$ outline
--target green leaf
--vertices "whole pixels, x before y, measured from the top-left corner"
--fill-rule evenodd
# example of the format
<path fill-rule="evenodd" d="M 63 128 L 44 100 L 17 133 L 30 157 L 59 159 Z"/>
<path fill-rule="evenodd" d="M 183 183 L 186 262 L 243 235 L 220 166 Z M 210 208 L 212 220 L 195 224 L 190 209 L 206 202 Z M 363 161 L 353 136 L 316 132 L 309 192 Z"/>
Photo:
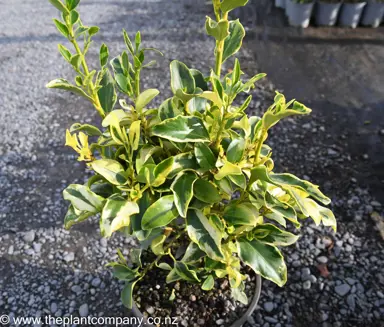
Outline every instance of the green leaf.
<path fill-rule="evenodd" d="M 154 176 L 154 180 L 152 184 L 154 187 L 159 186 L 163 184 L 171 171 L 174 163 L 174 157 L 169 157 L 161 162 L 155 167 L 153 172 Z"/>
<path fill-rule="evenodd" d="M 116 103 L 117 99 L 114 83 L 113 79 L 109 71 L 107 70 L 102 79 L 100 84 L 101 88 L 98 91 L 98 97 L 101 105 L 105 113 L 108 113 L 112 111 Z"/>
<path fill-rule="evenodd" d="M 68 38 L 69 36 L 69 31 L 67 26 L 61 22 L 56 19 L 53 19 L 55 25 L 58 30 L 64 37 Z"/>
<path fill-rule="evenodd" d="M 199 97 L 195 97 L 191 99 L 186 103 L 186 111 L 192 114 L 196 112 L 204 113 L 206 109 L 207 101 L 206 99 Z"/>
<path fill-rule="evenodd" d="M 216 203 L 221 201 L 221 197 L 219 192 L 217 188 L 210 182 L 206 180 L 202 179 L 197 179 L 199 180 L 196 180 L 193 186 L 193 192 L 195 197 L 201 201 L 205 202 L 206 203 Z"/>
<path fill-rule="evenodd" d="M 123 305 L 129 309 L 132 309 L 133 305 L 133 289 L 136 283 L 136 280 L 135 282 L 127 283 L 124 288 L 121 295 L 121 298 Z"/>
<path fill-rule="evenodd" d="M 64 13 L 68 14 L 69 12 L 69 11 L 66 7 L 61 1 L 57 0 L 49 0 L 50 3 L 60 11 L 63 13 Z"/>
<path fill-rule="evenodd" d="M 196 243 L 192 242 L 190 242 L 189 246 L 188 246 L 182 259 L 180 260 L 183 262 L 188 263 L 186 264 L 191 264 L 195 263 L 207 255 L 199 248 L 199 247 Z"/>
<path fill-rule="evenodd" d="M 237 163 L 241 161 L 243 157 L 245 149 L 245 140 L 241 138 L 239 139 L 234 139 L 230 144 L 227 150 L 226 155 L 229 162 L 233 163 Z"/>
<path fill-rule="evenodd" d="M 217 41 L 221 41 L 225 39 L 229 34 L 229 24 L 228 20 L 221 20 L 217 22 L 211 19 L 211 18 L 207 16 L 206 22 L 205 26 L 207 34 L 213 36 Z"/>
<path fill-rule="evenodd" d="M 200 280 L 197 276 L 196 272 L 195 271 L 190 269 L 186 263 L 179 261 L 177 263 L 176 261 L 174 268 L 177 274 L 178 275 L 184 280 L 194 283 L 195 282 L 200 282 Z"/>
<path fill-rule="evenodd" d="M 72 56 L 70 60 L 71 65 L 77 70 L 80 68 L 82 58 L 81 57 L 79 54 L 76 54 Z"/>
<path fill-rule="evenodd" d="M 193 94 L 195 90 L 195 81 L 190 71 L 186 65 L 181 62 L 175 60 L 170 63 L 171 75 L 171 89 L 175 95 L 177 90 L 181 90 L 188 94 Z"/>
<path fill-rule="evenodd" d="M 242 175 L 229 175 L 228 177 L 232 183 L 233 183 L 238 186 L 242 189 L 245 189 L 247 185 L 245 177 L 243 173 Z"/>
<path fill-rule="evenodd" d="M 231 225 L 240 225 L 255 226 L 255 225 L 257 221 L 255 216 L 252 210 L 247 206 L 243 204 L 237 204 L 235 205 L 231 205 L 226 207 L 223 214 L 223 217 L 226 222 Z"/>
<path fill-rule="evenodd" d="M 282 287 L 287 282 L 287 269 L 281 252 L 274 246 L 266 244 L 256 239 L 250 241 L 244 237 L 237 240 L 238 252 L 242 261 L 249 266 L 258 274 Z"/>
<path fill-rule="evenodd" d="M 138 248 L 134 248 L 130 250 L 130 257 L 131 261 L 135 266 L 142 267 L 141 257 L 142 251 L 142 249 Z"/>
<path fill-rule="evenodd" d="M 197 178 L 195 174 L 187 171 L 188 172 L 181 173 L 174 181 L 171 186 L 171 189 L 174 194 L 174 202 L 176 206 L 181 217 L 186 217 L 187 212 L 189 204 L 192 199 L 193 195 L 193 186 Z"/>
<path fill-rule="evenodd" d="M 248 305 L 248 298 L 245 292 L 243 291 L 238 287 L 236 288 L 232 288 L 231 290 L 231 294 L 232 298 L 241 303 L 245 305 Z"/>
<path fill-rule="evenodd" d="M 102 134 L 102 132 L 96 127 L 92 125 L 86 124 L 75 123 L 69 129 L 71 133 L 79 131 L 82 131 L 86 133 L 87 135 L 92 136 L 101 136 Z"/>
<path fill-rule="evenodd" d="M 191 73 L 195 81 L 195 84 L 196 88 L 199 88 L 204 91 L 208 91 L 208 86 L 203 75 L 199 70 L 195 69 L 190 69 L 190 73 Z"/>
<path fill-rule="evenodd" d="M 79 223 L 85 220 L 94 214 L 94 213 L 86 211 L 80 211 L 75 209 L 72 204 L 69 207 L 64 219 L 64 225 L 65 229 L 69 229 L 70 228 L 74 225 Z"/>
<path fill-rule="evenodd" d="M 166 283 L 170 283 L 180 280 L 181 278 L 177 273 L 175 268 L 173 269 L 169 272 L 169 273 L 166 278 Z"/>
<path fill-rule="evenodd" d="M 201 168 L 209 170 L 215 168 L 216 158 L 213 153 L 212 151 L 207 144 L 203 143 L 196 143 L 194 149 L 196 159 Z"/>
<path fill-rule="evenodd" d="M 188 142 L 209 142 L 209 135 L 205 127 L 203 122 L 200 118 L 196 117 L 177 116 L 177 117 L 168 119 L 156 125 L 152 129 L 152 134 L 175 142 L 187 143 Z"/>
<path fill-rule="evenodd" d="M 163 244 L 167 237 L 167 236 L 163 234 L 161 235 L 160 235 L 153 240 L 151 244 L 151 248 L 152 252 L 156 255 L 160 255 L 164 254 Z"/>
<path fill-rule="evenodd" d="M 99 174 L 109 181 L 111 183 L 115 185 L 124 185 L 127 181 L 127 174 L 124 169 L 122 165 L 117 161 L 110 159 L 99 159 L 101 160 L 96 160 L 91 163 L 91 167 Z"/>
<path fill-rule="evenodd" d="M 213 289 L 214 285 L 214 277 L 211 275 L 209 275 L 205 280 L 201 287 L 203 290 L 208 291 Z"/>
<path fill-rule="evenodd" d="M 136 171 L 140 172 L 141 168 L 148 162 L 150 163 L 154 163 L 152 156 L 154 154 L 159 151 L 163 151 L 161 147 L 157 147 L 147 144 L 146 144 L 140 149 L 139 153 L 136 158 Z"/>
<path fill-rule="evenodd" d="M 131 148 L 135 151 L 136 150 L 139 148 L 140 135 L 140 131 L 141 121 L 134 121 L 131 125 L 129 129 L 129 140 Z"/>
<path fill-rule="evenodd" d="M 128 200 L 119 195 L 115 194 L 108 198 L 101 215 L 100 225 L 101 233 L 103 237 L 110 237 L 113 233 L 117 231 L 123 227 L 130 225 L 130 217 L 135 214 L 139 213 L 139 206 L 134 202 Z"/>
<path fill-rule="evenodd" d="M 239 20 L 234 20 L 236 21 L 230 21 L 229 29 L 230 35 L 225 39 L 224 44 L 223 58 L 223 62 L 231 56 L 238 52 L 241 47 L 242 43 L 242 41 L 245 35 L 245 31 L 243 26 L 242 25 Z"/>
<path fill-rule="evenodd" d="M 76 24 L 78 21 L 80 16 L 78 12 L 76 10 L 72 10 L 70 13 L 70 21 L 72 26 Z"/>
<path fill-rule="evenodd" d="M 134 271 L 129 268 L 125 265 L 116 263 L 118 264 L 113 263 L 111 266 L 112 266 L 113 270 L 113 274 L 117 279 L 125 281 L 129 281 L 138 276 L 137 271 Z"/>
<path fill-rule="evenodd" d="M 100 63 L 101 67 L 103 67 L 108 63 L 109 53 L 108 46 L 103 43 L 100 49 L 100 55 L 99 53 Z"/>
<path fill-rule="evenodd" d="M 174 203 L 174 195 L 169 195 L 161 198 L 154 203 L 148 208 L 143 217 L 142 222 L 142 228 L 145 230 L 153 229 L 159 227 L 165 226 L 178 217 L 178 211 Z"/>
<path fill-rule="evenodd" d="M 291 233 L 280 229 L 274 225 L 270 224 L 259 224 L 253 231 L 255 238 L 260 238 L 263 243 L 265 243 L 277 246 L 288 246 L 294 244 L 298 239 L 300 237 Z"/>
<path fill-rule="evenodd" d="M 136 110 L 139 112 L 141 112 L 143 108 L 153 100 L 160 92 L 156 89 L 150 89 L 146 90 L 140 94 L 139 95 L 136 100 Z"/>
<path fill-rule="evenodd" d="M 160 105 L 158 115 L 159 113 L 159 117 L 162 121 L 171 118 L 173 118 L 183 113 L 173 104 L 173 98 L 170 98 L 166 100 Z"/>
<path fill-rule="evenodd" d="M 80 0 L 66 0 L 67 6 L 67 8 L 71 11 L 77 7 L 80 2 Z"/>
<path fill-rule="evenodd" d="M 201 250 L 205 252 L 208 256 L 214 260 L 220 261 L 225 259 L 223 253 L 221 249 L 221 241 L 222 237 L 221 233 L 207 218 L 201 211 L 197 210 L 189 210 L 187 217 L 187 231 L 189 236 L 191 240 L 197 244 Z"/>
<path fill-rule="evenodd" d="M 171 271 L 172 269 L 172 267 L 168 264 L 164 262 L 160 263 L 158 266 L 159 268 L 164 270 Z"/>
<path fill-rule="evenodd" d="M 305 198 L 302 199 L 306 212 L 305 214 L 309 215 L 314 221 L 316 225 L 319 225 L 321 221 L 322 223 L 323 221 L 324 226 L 330 226 L 336 233 L 337 227 L 337 225 L 335 217 L 332 211 L 329 209 L 321 206 L 311 199 Z"/>
<path fill-rule="evenodd" d="M 92 36 L 98 33 L 99 31 L 99 27 L 95 26 L 93 26 L 88 29 L 89 36 Z"/>
<path fill-rule="evenodd" d="M 63 199 L 70 201 L 74 208 L 80 211 L 84 211 L 92 213 L 97 213 L 101 211 L 105 203 L 105 199 L 91 191 L 87 186 L 76 184 L 70 184 L 63 192 Z"/>
<path fill-rule="evenodd" d="M 222 11 L 224 12 L 228 12 L 236 8 L 241 6 L 245 6 L 248 2 L 248 0 L 223 0 L 220 6 Z"/>
<path fill-rule="evenodd" d="M 217 180 L 221 180 L 221 179 L 230 175 L 242 175 L 242 171 L 241 168 L 229 162 L 226 162 L 220 169 L 218 173 L 214 175 L 215 179 Z"/>
<path fill-rule="evenodd" d="M 174 178 L 179 172 L 187 169 L 196 170 L 199 168 L 195 158 L 193 154 L 191 153 L 182 153 L 172 157 L 174 158 L 174 162 L 171 170 L 168 176 L 168 178 Z"/>
<path fill-rule="evenodd" d="M 146 211 L 150 206 L 152 204 L 152 200 L 149 191 L 146 191 L 139 200 L 138 202 L 139 208 L 139 213 L 135 215 L 131 216 L 131 223 L 132 229 L 135 233 L 137 238 L 141 241 L 142 241 L 148 237 L 150 233 L 150 231 L 144 231 L 142 228 L 142 219 Z"/>
<path fill-rule="evenodd" d="M 66 90 L 77 94 L 82 96 L 92 102 L 93 100 L 80 88 L 69 83 L 67 80 L 63 79 L 59 78 L 61 79 L 57 79 L 53 80 L 46 85 L 47 88 L 54 88 Z"/>
<path fill-rule="evenodd" d="M 64 46 L 60 44 L 58 46 L 59 51 L 66 61 L 70 62 L 72 55 L 70 51 Z"/>

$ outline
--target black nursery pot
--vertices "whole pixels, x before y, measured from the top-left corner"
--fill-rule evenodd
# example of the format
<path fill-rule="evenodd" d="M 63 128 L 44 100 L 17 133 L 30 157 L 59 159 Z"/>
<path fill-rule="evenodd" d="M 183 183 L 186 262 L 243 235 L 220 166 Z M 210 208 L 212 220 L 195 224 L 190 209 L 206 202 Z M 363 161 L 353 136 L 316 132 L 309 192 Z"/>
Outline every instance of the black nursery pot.
<path fill-rule="evenodd" d="M 253 297 L 251 302 L 249 305 L 247 310 L 240 319 L 237 320 L 227 327 L 241 327 L 253 313 L 255 310 L 257 306 L 260 297 L 262 282 L 260 275 L 256 275 L 256 284 Z M 156 327 L 155 325 L 147 323 L 147 322 L 142 313 L 137 307 L 135 303 L 134 304 L 131 313 L 134 316 L 138 318 L 144 318 L 144 325 L 141 326 L 150 327 Z"/>

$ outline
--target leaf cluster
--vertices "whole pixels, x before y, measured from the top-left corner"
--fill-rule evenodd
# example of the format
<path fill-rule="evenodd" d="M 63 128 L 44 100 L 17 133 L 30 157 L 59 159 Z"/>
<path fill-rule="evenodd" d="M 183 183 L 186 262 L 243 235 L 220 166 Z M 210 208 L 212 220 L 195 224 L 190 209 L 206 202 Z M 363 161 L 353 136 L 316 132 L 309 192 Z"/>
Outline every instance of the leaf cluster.
<path fill-rule="evenodd" d="M 271 148 L 265 143 L 270 129 L 282 119 L 289 116 L 309 114 L 311 110 L 295 100 L 287 102 L 284 96 L 277 92 L 273 103 L 262 117 L 248 116 L 245 112 L 252 99 L 251 94 L 240 105 L 238 96 L 243 93 L 249 93 L 257 81 L 266 74 L 258 74 L 244 81 L 239 61 L 235 59 L 232 71 L 221 77 L 221 64 L 240 49 L 245 32 L 241 22 L 228 20 L 228 12 L 239 6 L 246 5 L 246 0 L 213 0 L 216 19 L 206 18 L 206 30 L 216 41 L 216 67 L 207 75 L 176 60 L 170 63 L 172 96 L 157 107 L 152 105 L 152 101 L 160 92 L 156 89 L 140 90 L 140 70 L 154 63 L 145 64 L 145 52 L 158 50 L 143 47 L 140 32 L 132 41 L 124 30 L 123 36 L 127 49 L 111 60 L 106 44 L 100 47 L 100 69 L 89 71 L 85 58 L 93 36 L 98 32 L 98 28 L 84 26 L 76 9 L 79 1 L 49 0 L 62 14 L 62 21 L 54 20 L 58 30 L 73 44 L 74 52 L 59 44 L 59 51 L 76 72 L 75 85 L 61 78 L 50 82 L 47 87 L 69 90 L 83 96 L 92 103 L 102 118 L 102 129 L 88 124 L 75 123 L 67 132 L 66 145 L 71 146 L 95 173 L 85 185 L 71 184 L 62 192 L 71 205 L 65 218 L 65 227 L 68 228 L 100 213 L 100 229 L 103 237 L 110 237 L 117 232 L 136 237 L 141 244 L 141 249 L 132 249 L 129 262 L 119 251 L 119 261 L 110 264 L 116 277 L 126 282 L 122 297 L 124 304 L 131 308 L 133 287 L 152 268 L 168 270 L 167 283 L 183 280 L 200 284 L 204 290 L 212 289 L 216 278 L 228 278 L 234 298 L 245 303 L 244 283 L 245 277 L 241 271 L 241 263 L 249 266 L 258 274 L 282 287 L 287 279 L 287 269 L 279 247 L 292 245 L 299 237 L 285 230 L 289 223 L 299 229 L 301 220 L 310 217 L 317 223 L 337 229 L 333 213 L 318 203 L 327 205 L 331 201 L 314 184 L 287 173 L 275 173 Z M 175 258 L 174 247 L 183 238 L 189 239 L 184 256 Z M 143 265 L 141 261 L 142 250 L 150 251 L 157 257 L 151 264 Z M 83 47 L 78 43 L 82 39 Z"/>

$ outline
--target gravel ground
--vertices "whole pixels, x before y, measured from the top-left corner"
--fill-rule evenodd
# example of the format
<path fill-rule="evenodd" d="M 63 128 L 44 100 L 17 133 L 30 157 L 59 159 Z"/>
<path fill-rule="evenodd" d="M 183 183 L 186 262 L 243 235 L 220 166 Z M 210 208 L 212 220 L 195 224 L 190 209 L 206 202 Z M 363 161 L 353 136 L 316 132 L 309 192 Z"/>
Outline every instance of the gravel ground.
<path fill-rule="evenodd" d="M 62 41 L 50 20 L 58 13 L 46 1 L 28 0 L 0 1 L 0 46 L 1 87 L 0 92 L 0 128 L 2 132 L 0 153 L 0 313 L 16 316 L 43 316 L 49 314 L 61 317 L 68 315 L 124 317 L 127 313 L 119 301 L 120 285 L 103 266 L 113 258 L 116 247 L 124 248 L 126 252 L 135 242 L 115 236 L 109 241 L 100 238 L 96 218 L 68 232 L 63 230 L 62 223 L 66 207 L 60 193 L 67 184 L 81 182 L 87 178 L 84 174 L 85 167 L 74 159 L 73 152 L 63 146 L 65 129 L 75 121 L 99 123 L 97 118 L 86 103 L 76 96 L 43 88 L 45 83 L 57 77 L 71 77 L 70 71 L 56 50 L 56 44 Z M 286 250 L 289 278 L 287 285 L 281 289 L 268 282 L 264 282 L 259 307 L 249 321 L 249 326 L 339 326 L 383 326 L 384 314 L 384 244 L 377 227 L 383 213 L 381 205 L 369 191 L 354 178 L 356 171 L 348 153 L 329 143 L 331 123 L 318 111 L 311 118 L 288 120 L 277 127 L 272 135 L 269 143 L 275 150 L 275 160 L 279 171 L 289 170 L 320 185 L 333 199 L 333 207 L 339 222 L 339 231 L 335 234 L 324 228 L 318 228 L 308 222 L 297 245 Z M 81 8 L 86 24 L 100 24 L 101 32 L 96 39 L 96 45 L 107 42 L 113 55 L 124 47 L 120 33 L 123 27 L 131 33 L 141 29 L 146 45 L 156 47 L 165 52 L 165 57 L 158 58 L 158 64 L 147 71 L 144 79 L 145 87 L 159 87 L 164 98 L 169 95 L 168 63 L 176 58 L 207 73 L 213 44 L 205 35 L 202 28 L 205 15 L 209 13 L 209 7 L 193 8 L 187 5 L 192 1 L 163 0 L 155 1 L 104 1 L 86 0 Z M 258 113 L 270 103 L 275 88 L 271 81 L 266 80 L 256 89 L 252 110 Z M 252 51 L 245 49 L 240 54 L 243 71 L 256 74 L 259 66 Z M 96 62 L 97 56 L 95 51 L 90 53 L 91 61 Z"/>

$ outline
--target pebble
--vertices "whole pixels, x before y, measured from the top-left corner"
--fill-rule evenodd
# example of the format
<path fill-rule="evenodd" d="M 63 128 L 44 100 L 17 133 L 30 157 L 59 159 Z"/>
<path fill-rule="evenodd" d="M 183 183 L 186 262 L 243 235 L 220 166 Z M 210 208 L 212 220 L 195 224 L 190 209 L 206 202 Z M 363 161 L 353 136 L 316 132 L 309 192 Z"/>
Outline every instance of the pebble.
<path fill-rule="evenodd" d="M 70 252 L 66 254 L 63 258 L 64 261 L 66 262 L 70 262 L 74 261 L 75 257 L 75 254 L 72 252 Z"/>
<path fill-rule="evenodd" d="M 89 313 L 89 309 L 88 304 L 84 303 L 86 304 L 82 304 L 79 309 L 79 315 L 82 317 L 87 317 Z"/>
<path fill-rule="evenodd" d="M 27 232 L 26 231 L 23 237 L 23 240 L 28 243 L 30 243 L 34 241 L 35 239 L 35 231 L 31 230 Z"/>
<path fill-rule="evenodd" d="M 317 260 L 319 263 L 326 264 L 328 262 L 328 258 L 324 256 L 321 256 L 317 258 Z"/>
<path fill-rule="evenodd" d="M 305 290 L 309 290 L 311 287 L 311 282 L 310 280 L 306 280 L 303 284 L 303 289 Z"/>
<path fill-rule="evenodd" d="M 101 283 L 101 279 L 97 277 L 98 278 L 94 278 L 91 283 L 92 286 L 95 287 L 99 287 Z"/>
<path fill-rule="evenodd" d="M 225 322 L 225 320 L 223 319 L 218 319 L 217 321 L 216 319 L 216 324 L 219 325 L 223 325 Z"/>
<path fill-rule="evenodd" d="M 264 309 L 269 313 L 273 311 L 274 307 L 274 303 L 272 302 L 268 302 L 264 303 Z"/>
<path fill-rule="evenodd" d="M 153 315 L 155 313 L 155 309 L 151 306 L 147 306 L 149 307 L 146 307 L 146 311 L 148 314 Z"/>
<path fill-rule="evenodd" d="M 335 287 L 335 292 L 339 295 L 343 297 L 344 296 L 350 291 L 351 287 L 350 285 L 346 284 L 342 284 Z"/>

